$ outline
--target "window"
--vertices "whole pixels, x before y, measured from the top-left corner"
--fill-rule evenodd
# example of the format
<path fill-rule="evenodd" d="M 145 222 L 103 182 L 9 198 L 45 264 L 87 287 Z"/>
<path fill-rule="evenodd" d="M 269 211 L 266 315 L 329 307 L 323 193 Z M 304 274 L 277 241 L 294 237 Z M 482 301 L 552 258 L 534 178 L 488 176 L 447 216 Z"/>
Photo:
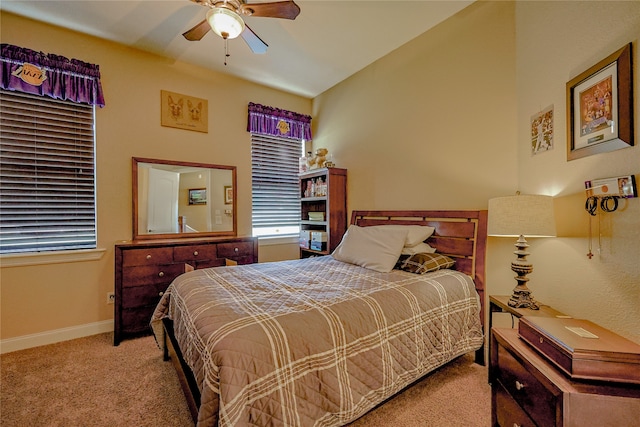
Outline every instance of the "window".
<path fill-rule="evenodd" d="M 252 133 L 252 223 L 253 237 L 299 235 L 300 207 L 299 180 L 298 176 L 299 168 L 299 159 L 302 155 L 304 142 L 298 139 L 264 135 Z"/>
<path fill-rule="evenodd" d="M 12 91 L 0 90 L 0 209 L 0 254 L 96 248 L 95 165 L 94 106 Z"/>

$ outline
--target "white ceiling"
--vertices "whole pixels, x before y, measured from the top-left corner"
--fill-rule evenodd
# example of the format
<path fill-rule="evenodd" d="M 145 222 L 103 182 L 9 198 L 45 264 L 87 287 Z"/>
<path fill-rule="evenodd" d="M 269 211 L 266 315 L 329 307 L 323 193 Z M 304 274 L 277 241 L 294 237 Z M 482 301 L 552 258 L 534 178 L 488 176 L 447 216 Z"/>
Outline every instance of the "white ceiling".
<path fill-rule="evenodd" d="M 230 74 L 268 86 L 307 97 L 314 97 L 441 22 L 473 2 L 458 0 L 433 1 L 429 0 L 346 0 L 338 1 L 310 0 L 295 0 L 302 10 L 295 20 L 253 17 L 246 18 L 246 24 L 270 46 L 266 54 L 253 54 L 241 38 L 230 40 L 228 45 L 230 56 L 224 66 L 224 41 L 210 31 L 200 42 L 188 42 L 181 34 L 203 20 L 207 9 L 188 0 L 1 0 L 1 9 L 37 20 L 67 28 L 210 69 Z M 38 46 L 22 46 L 36 50 Z M 260 0 L 248 0 L 257 4 Z"/>

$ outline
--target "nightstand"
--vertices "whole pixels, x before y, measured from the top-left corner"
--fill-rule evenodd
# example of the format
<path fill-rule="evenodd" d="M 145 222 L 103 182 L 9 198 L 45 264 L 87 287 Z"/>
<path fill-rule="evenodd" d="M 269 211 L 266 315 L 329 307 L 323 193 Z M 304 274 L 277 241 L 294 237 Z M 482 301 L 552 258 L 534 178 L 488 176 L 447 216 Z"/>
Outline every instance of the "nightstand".
<path fill-rule="evenodd" d="M 500 312 L 505 313 L 509 313 L 514 317 L 519 319 L 524 316 L 555 317 L 570 317 L 538 301 L 540 309 L 536 310 L 528 308 L 515 308 L 508 305 L 510 297 L 509 295 L 489 295 L 489 328 L 488 351 L 490 355 L 492 342 L 491 335 L 493 320 L 493 313 Z M 489 368 L 489 379 L 491 382 L 492 373 L 491 374 L 491 364 Z"/>
<path fill-rule="evenodd" d="M 573 380 L 564 374 L 545 358 L 519 338 L 517 330 L 496 328 L 491 331 L 491 344 L 489 368 L 492 393 L 492 426 L 628 426 L 637 426 L 640 409 L 640 387 L 636 384 L 601 381 Z"/>

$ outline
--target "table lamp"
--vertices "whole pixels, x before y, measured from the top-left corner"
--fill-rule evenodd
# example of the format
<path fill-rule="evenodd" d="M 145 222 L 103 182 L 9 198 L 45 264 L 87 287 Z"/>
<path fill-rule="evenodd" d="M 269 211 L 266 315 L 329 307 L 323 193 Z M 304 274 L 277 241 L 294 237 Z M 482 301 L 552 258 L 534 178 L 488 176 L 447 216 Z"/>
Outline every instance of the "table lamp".
<path fill-rule="evenodd" d="M 511 269 L 517 274 L 516 278 L 517 284 L 508 302 L 509 306 L 516 308 L 526 307 L 536 310 L 540 307 L 533 298 L 527 284 L 530 279 L 526 276 L 533 271 L 533 264 L 526 259 L 529 254 L 526 250 L 529 246 L 524 237 L 556 237 L 556 232 L 553 203 L 553 198 L 549 196 L 537 195 L 522 195 L 518 193 L 514 196 L 493 198 L 489 200 L 488 215 L 488 236 L 517 237 L 518 239 L 515 245 L 517 249 L 514 253 L 518 258 L 511 263 Z"/>

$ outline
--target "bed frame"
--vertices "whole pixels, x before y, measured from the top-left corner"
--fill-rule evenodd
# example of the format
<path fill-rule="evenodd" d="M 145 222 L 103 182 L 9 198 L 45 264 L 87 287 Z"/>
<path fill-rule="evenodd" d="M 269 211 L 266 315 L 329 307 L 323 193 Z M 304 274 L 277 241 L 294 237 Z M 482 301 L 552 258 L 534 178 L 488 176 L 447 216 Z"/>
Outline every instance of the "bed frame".
<path fill-rule="evenodd" d="M 368 226 L 394 224 L 401 225 L 428 225 L 435 228 L 435 232 L 426 242 L 439 252 L 456 259 L 456 270 L 466 273 L 474 279 L 476 289 L 480 297 L 481 306 L 480 319 L 485 331 L 485 294 L 485 266 L 487 231 L 487 210 L 473 210 L 399 211 L 352 211 L 351 223 L 360 226 Z M 164 319 L 165 336 L 164 351 L 164 360 L 171 360 L 176 370 L 194 421 L 197 421 L 200 404 L 200 393 L 193 375 L 183 358 L 173 333 L 172 320 Z M 475 363 L 485 365 L 485 345 L 475 352 Z"/>

